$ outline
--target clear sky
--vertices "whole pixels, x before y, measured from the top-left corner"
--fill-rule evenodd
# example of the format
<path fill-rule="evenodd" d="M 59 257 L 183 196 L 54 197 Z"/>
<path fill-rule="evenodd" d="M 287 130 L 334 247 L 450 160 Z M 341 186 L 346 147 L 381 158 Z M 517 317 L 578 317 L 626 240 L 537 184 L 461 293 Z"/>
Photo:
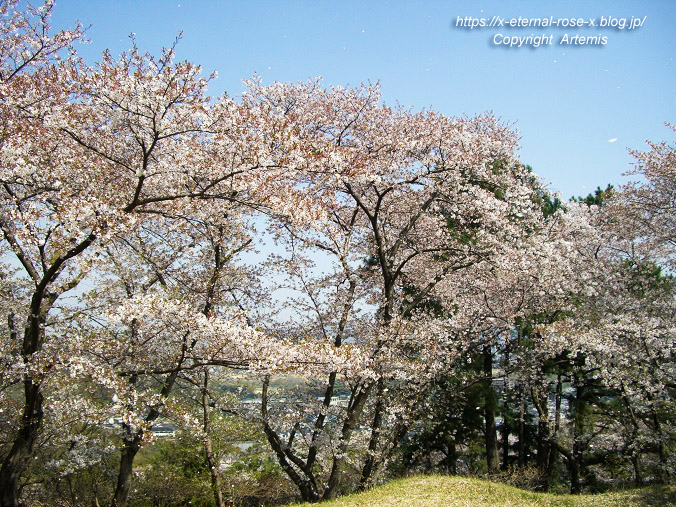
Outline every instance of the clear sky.
<path fill-rule="evenodd" d="M 627 148 L 645 150 L 645 140 L 671 140 L 664 122 L 676 123 L 676 36 L 676 0 L 629 1 L 615 0 L 449 1 L 360 1 L 72 0 L 57 0 L 53 22 L 59 28 L 71 26 L 76 19 L 89 26 L 88 35 L 92 43 L 79 49 L 89 63 L 94 63 L 106 47 L 118 53 L 130 46 L 128 35 L 134 32 L 140 49 L 157 53 L 183 31 L 177 57 L 201 64 L 206 74 L 216 69 L 220 75 L 210 88 L 213 95 L 242 93 L 241 80 L 258 73 L 266 84 L 275 81 L 303 81 L 320 75 L 326 85 L 356 85 L 362 82 L 380 82 L 384 101 L 418 109 L 431 108 L 450 116 L 472 115 L 490 110 L 521 133 L 520 158 L 565 198 L 587 193 L 597 187 L 627 181 L 620 175 L 632 167 Z M 497 15 L 503 18 L 595 18 L 597 26 L 577 28 L 499 27 L 470 30 L 456 26 L 458 17 L 492 18 Z M 551 46 L 509 48 L 491 43 L 496 35 L 508 36 L 553 35 Z M 645 18 L 643 25 L 633 30 L 600 27 L 601 18 Z M 606 45 L 559 45 L 563 35 L 606 36 Z"/>

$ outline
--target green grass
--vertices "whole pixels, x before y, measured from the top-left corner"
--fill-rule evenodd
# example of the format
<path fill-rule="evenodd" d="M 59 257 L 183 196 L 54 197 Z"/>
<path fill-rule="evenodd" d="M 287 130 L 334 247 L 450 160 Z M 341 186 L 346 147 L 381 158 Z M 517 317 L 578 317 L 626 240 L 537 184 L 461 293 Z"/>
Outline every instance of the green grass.
<path fill-rule="evenodd" d="M 676 486 L 651 487 L 591 495 L 563 495 L 531 492 L 503 484 L 484 480 L 459 477 L 438 476 L 418 476 L 394 481 L 366 492 L 348 496 L 330 502 L 320 503 L 322 507 L 485 507 L 528 507 L 532 506 L 545 507 L 603 507 L 607 506 L 628 507 L 658 506 L 665 507 L 676 504 Z M 294 504 L 308 506 L 313 504 Z"/>

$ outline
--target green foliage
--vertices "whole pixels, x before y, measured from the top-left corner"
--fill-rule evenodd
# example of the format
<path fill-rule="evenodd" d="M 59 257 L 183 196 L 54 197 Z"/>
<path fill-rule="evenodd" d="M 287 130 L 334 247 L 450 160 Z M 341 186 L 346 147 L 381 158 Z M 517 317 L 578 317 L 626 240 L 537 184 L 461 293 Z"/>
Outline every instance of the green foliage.
<path fill-rule="evenodd" d="M 621 267 L 627 275 L 628 280 L 627 287 L 632 296 L 639 298 L 647 298 L 654 294 L 674 292 L 674 277 L 670 274 L 664 274 L 663 269 L 658 265 L 651 261 L 639 261 L 635 259 L 626 259 Z"/>
<path fill-rule="evenodd" d="M 553 197 L 548 194 L 544 194 L 541 198 L 541 207 L 544 217 L 547 218 L 555 214 L 559 209 L 564 209 L 562 201 L 557 197 Z"/>
<path fill-rule="evenodd" d="M 483 410 L 488 400 L 485 383 L 477 381 L 481 376 L 481 354 L 471 354 L 447 375 L 438 379 L 428 390 L 426 397 L 422 402 L 424 406 L 423 416 L 416 422 L 406 436 L 399 449 L 399 461 L 391 467 L 392 475 L 403 475 L 411 472 L 480 473 L 485 469 L 483 441 Z"/>
<path fill-rule="evenodd" d="M 571 200 L 575 202 L 581 202 L 586 204 L 590 206 L 595 205 L 600 206 L 604 206 L 607 201 L 615 192 L 614 187 L 609 183 L 605 190 L 603 190 L 599 187 L 592 193 L 588 194 L 586 197 L 578 196 L 577 198 L 573 197 Z"/>
<path fill-rule="evenodd" d="M 182 433 L 175 439 L 162 439 L 143 449 L 136 460 L 130 505 L 136 507 L 161 505 L 165 506 L 184 505 L 188 503 L 206 506 L 212 503 L 209 474 L 201 447 L 188 434 Z"/>

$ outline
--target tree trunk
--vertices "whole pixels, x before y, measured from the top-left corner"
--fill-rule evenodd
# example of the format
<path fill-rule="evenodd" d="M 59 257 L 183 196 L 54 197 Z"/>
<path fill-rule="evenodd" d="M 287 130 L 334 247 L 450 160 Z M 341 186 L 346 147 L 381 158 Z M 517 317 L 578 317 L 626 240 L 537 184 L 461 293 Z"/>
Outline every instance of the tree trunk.
<path fill-rule="evenodd" d="M 523 386 L 519 385 L 519 415 L 518 438 L 518 464 L 519 468 L 524 468 L 526 463 L 525 440 L 525 397 L 523 391 Z"/>
<path fill-rule="evenodd" d="M 447 460 L 447 472 L 450 474 L 457 475 L 457 455 L 456 442 L 454 437 L 448 445 L 448 452 L 446 460 Z"/>
<path fill-rule="evenodd" d="M 555 405 L 555 425 L 553 438 L 557 439 L 559 433 L 560 425 L 562 390 L 562 378 L 560 372 L 557 377 Z M 557 460 L 559 454 L 558 449 L 554 446 L 550 446 L 549 453 L 549 459 L 547 467 L 545 491 L 548 491 L 552 485 L 554 474 L 554 470 Z"/>
<path fill-rule="evenodd" d="M 575 481 L 572 475 L 571 469 L 571 493 L 579 493 L 581 489 L 579 473 L 583 465 L 583 448 L 584 444 L 583 440 L 586 429 L 586 387 L 583 380 L 581 380 L 577 374 L 574 374 L 574 380 L 576 391 L 574 406 L 574 438 L 572 459 L 575 463 Z"/>
<path fill-rule="evenodd" d="M 642 474 L 640 468 L 639 455 L 636 453 L 634 453 L 631 458 L 632 465 L 634 473 L 634 477 L 635 487 L 639 488 L 643 486 L 643 481 Z"/>
<path fill-rule="evenodd" d="M 127 507 L 128 503 L 128 497 L 131 486 L 133 471 L 133 462 L 135 457 L 141 446 L 141 438 L 138 434 L 131 438 L 127 438 L 123 439 L 123 449 L 122 449 L 117 483 L 112 502 L 112 507 Z"/>
<path fill-rule="evenodd" d="M 490 344 L 483 347 L 483 371 L 485 379 L 484 384 L 484 391 L 485 405 L 484 409 L 485 423 L 485 440 L 487 467 L 489 473 L 495 473 L 499 471 L 499 455 L 498 448 L 497 429 L 495 420 L 496 408 L 496 399 L 495 392 L 492 385 L 492 363 L 493 357 Z"/>
<path fill-rule="evenodd" d="M 622 387 L 622 401 L 630 417 L 632 424 L 632 433 L 628 444 L 626 444 L 626 448 L 631 448 L 631 460 L 634 473 L 634 481 L 636 487 L 643 487 L 643 480 L 640 468 L 640 452 L 636 447 L 636 443 L 639 432 L 640 425 L 637 417 L 630 403 L 623 385 Z"/>
<path fill-rule="evenodd" d="M 204 368 L 204 380 L 202 392 L 203 423 L 205 456 L 210 473 L 212 490 L 214 497 L 216 507 L 223 507 L 223 502 L 221 482 L 218 468 L 219 464 L 215 458 L 213 453 L 210 435 L 209 406 L 208 392 L 209 372 L 208 368 Z"/>
<path fill-rule="evenodd" d="M 378 446 L 379 450 L 377 457 L 374 457 L 370 472 L 363 483 L 358 486 L 357 491 L 361 491 L 372 485 L 380 476 L 387 461 L 392 455 L 408 431 L 408 426 L 400 418 L 386 433 L 381 433 Z"/>
<path fill-rule="evenodd" d="M 0 469 L 0 502 L 1 507 L 18 505 L 20 478 L 29 465 L 33 450 L 43 419 L 43 397 L 40 383 L 27 375 L 24 378 L 24 406 L 22 414 L 21 426 L 15 438 L 11 448 Z M 75 287 L 79 281 L 77 277 L 56 290 L 50 290 L 51 286 L 60 275 L 67 261 L 77 256 L 90 246 L 97 237 L 93 232 L 86 239 L 78 243 L 74 247 L 58 256 L 47 265 L 43 254 L 41 259 L 44 267 L 44 273 L 41 278 L 34 269 L 28 271 L 36 285 L 31 298 L 22 345 L 22 356 L 24 364 L 29 363 L 33 355 L 41 349 L 44 341 L 47 316 L 53 305 L 62 293 Z M 16 332 L 13 328 L 12 315 L 9 319 L 10 337 L 16 340 Z"/>
<path fill-rule="evenodd" d="M 508 408 L 510 405 L 507 373 L 509 368 L 509 341 L 507 340 L 504 355 L 503 367 L 504 373 L 503 402 L 503 408 L 502 413 L 503 419 L 501 431 L 502 445 L 502 453 L 503 455 L 501 469 L 503 470 L 507 470 L 509 466 L 509 446 L 510 426 L 508 418 Z"/>
<path fill-rule="evenodd" d="M 548 461 L 549 447 L 549 427 L 547 403 L 547 399 L 545 398 L 540 401 L 542 409 L 542 413 L 539 414 L 538 421 L 537 460 L 536 458 L 537 467 L 543 477 L 546 473 Z"/>
<path fill-rule="evenodd" d="M 580 478 L 580 467 L 572 452 L 561 445 L 557 440 L 552 438 L 550 441 L 551 446 L 566 458 L 571 482 L 570 491 L 571 494 L 576 494 L 581 491 Z"/>
<path fill-rule="evenodd" d="M 218 464 L 214 458 L 210 437 L 206 436 L 204 444 L 207 463 L 210 471 L 212 491 L 214 495 L 215 505 L 218 507 L 223 507 L 222 487 L 219 473 L 218 472 Z"/>
<path fill-rule="evenodd" d="M 543 386 L 531 386 L 531 397 L 538 414 L 538 436 L 537 459 L 537 467 L 542 479 L 542 487 L 547 492 L 549 485 L 549 456 L 552 446 L 556 446 L 550 432 L 548 414 L 548 398 L 547 394 L 548 386 L 544 385 L 544 396 L 541 396 L 537 389 Z"/>
<path fill-rule="evenodd" d="M 517 457 L 518 461 L 518 467 L 522 469 L 525 467 L 526 459 L 525 434 L 525 404 L 524 385 L 519 381 L 518 386 L 519 416 L 518 433 L 518 453 Z M 521 348 L 521 342 L 522 336 L 521 329 L 517 327 L 517 346 L 519 353 L 522 353 Z"/>
<path fill-rule="evenodd" d="M 338 452 L 334 455 L 331 472 L 324 492 L 321 499 L 323 500 L 336 499 L 344 471 L 345 459 L 352 433 L 358 422 L 371 389 L 372 385 L 363 388 L 354 395 L 348 408 L 348 414 L 343 424 Z"/>
<path fill-rule="evenodd" d="M 4 461 L 0 470 L 0 506 L 5 507 L 13 507 L 18 506 L 19 484 L 21 477 L 29 466 L 32 453 L 44 415 L 42 407 L 43 399 L 40 385 L 35 383 L 28 378 L 24 383 L 25 403 L 21 422 L 21 426 L 10 450 Z"/>
<path fill-rule="evenodd" d="M 646 397 L 649 402 L 651 402 L 650 411 L 654 429 L 659 438 L 658 443 L 658 453 L 660 464 L 658 471 L 658 477 L 660 482 L 665 484 L 669 482 L 669 468 L 665 442 L 665 437 L 663 433 L 661 424 L 657 413 L 653 405 L 653 398 L 650 393 L 646 393 Z"/>
<path fill-rule="evenodd" d="M 41 385 L 26 373 L 23 380 L 24 386 L 24 405 L 22 413 L 21 424 L 10 450 L 4 461 L 0 470 L 0 499 L 2 507 L 17 506 L 19 495 L 19 484 L 21 477 L 30 465 L 33 450 L 44 417 L 43 406 L 43 397 Z M 27 319 L 22 344 L 22 358 L 24 365 L 29 364 L 34 354 L 41 349 L 44 339 L 46 316 L 59 295 L 46 292 L 50 278 L 43 278 L 31 299 L 30 314 Z M 13 322 L 9 321 L 11 338 L 16 339 L 16 333 L 13 328 Z"/>
<path fill-rule="evenodd" d="M 267 405 L 268 401 L 268 391 L 270 379 L 268 374 L 264 379 L 262 388 L 261 401 L 261 414 L 264 432 L 270 445 L 274 452 L 281 467 L 298 489 L 303 500 L 307 502 L 315 502 L 320 499 L 316 483 L 311 469 L 308 469 L 291 451 L 292 441 L 295 434 L 295 427 L 288 443 L 284 443 L 279 436 L 270 425 Z M 289 461 L 290 459 L 300 470 L 301 474 L 292 465 Z"/>
<path fill-rule="evenodd" d="M 502 442 L 502 460 L 501 469 L 506 471 L 509 467 L 509 444 L 510 430 L 509 425 L 506 419 L 506 415 L 503 414 L 503 422 L 501 434 Z"/>
<path fill-rule="evenodd" d="M 382 423 L 382 413 L 384 409 L 383 393 L 384 385 L 382 378 L 377 381 L 376 400 L 376 404 L 367 454 L 363 467 L 358 491 L 361 491 L 367 488 L 373 472 L 376 459 L 375 456 L 378 448 L 378 444 Z"/>
<path fill-rule="evenodd" d="M 580 473 L 580 468 L 577 460 L 573 457 L 574 458 L 568 460 L 570 474 L 571 478 L 570 494 L 578 494 L 581 492 Z"/>

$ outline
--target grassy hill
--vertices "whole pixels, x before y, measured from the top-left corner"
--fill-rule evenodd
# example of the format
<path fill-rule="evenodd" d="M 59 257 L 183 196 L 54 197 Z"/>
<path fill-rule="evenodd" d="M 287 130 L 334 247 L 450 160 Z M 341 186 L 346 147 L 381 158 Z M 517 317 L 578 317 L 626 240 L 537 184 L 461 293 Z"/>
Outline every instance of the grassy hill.
<path fill-rule="evenodd" d="M 366 492 L 341 498 L 337 500 L 319 504 L 323 507 L 459 507 L 501 507 L 505 506 L 522 507 L 536 506 L 541 507 L 604 507 L 609 506 L 626 507 L 661 506 L 676 505 L 676 486 L 653 487 L 592 495 L 561 495 L 531 492 L 502 484 L 483 480 L 460 477 L 436 476 L 417 476 L 410 478 L 394 481 Z M 295 504 L 306 506 L 313 504 Z"/>

